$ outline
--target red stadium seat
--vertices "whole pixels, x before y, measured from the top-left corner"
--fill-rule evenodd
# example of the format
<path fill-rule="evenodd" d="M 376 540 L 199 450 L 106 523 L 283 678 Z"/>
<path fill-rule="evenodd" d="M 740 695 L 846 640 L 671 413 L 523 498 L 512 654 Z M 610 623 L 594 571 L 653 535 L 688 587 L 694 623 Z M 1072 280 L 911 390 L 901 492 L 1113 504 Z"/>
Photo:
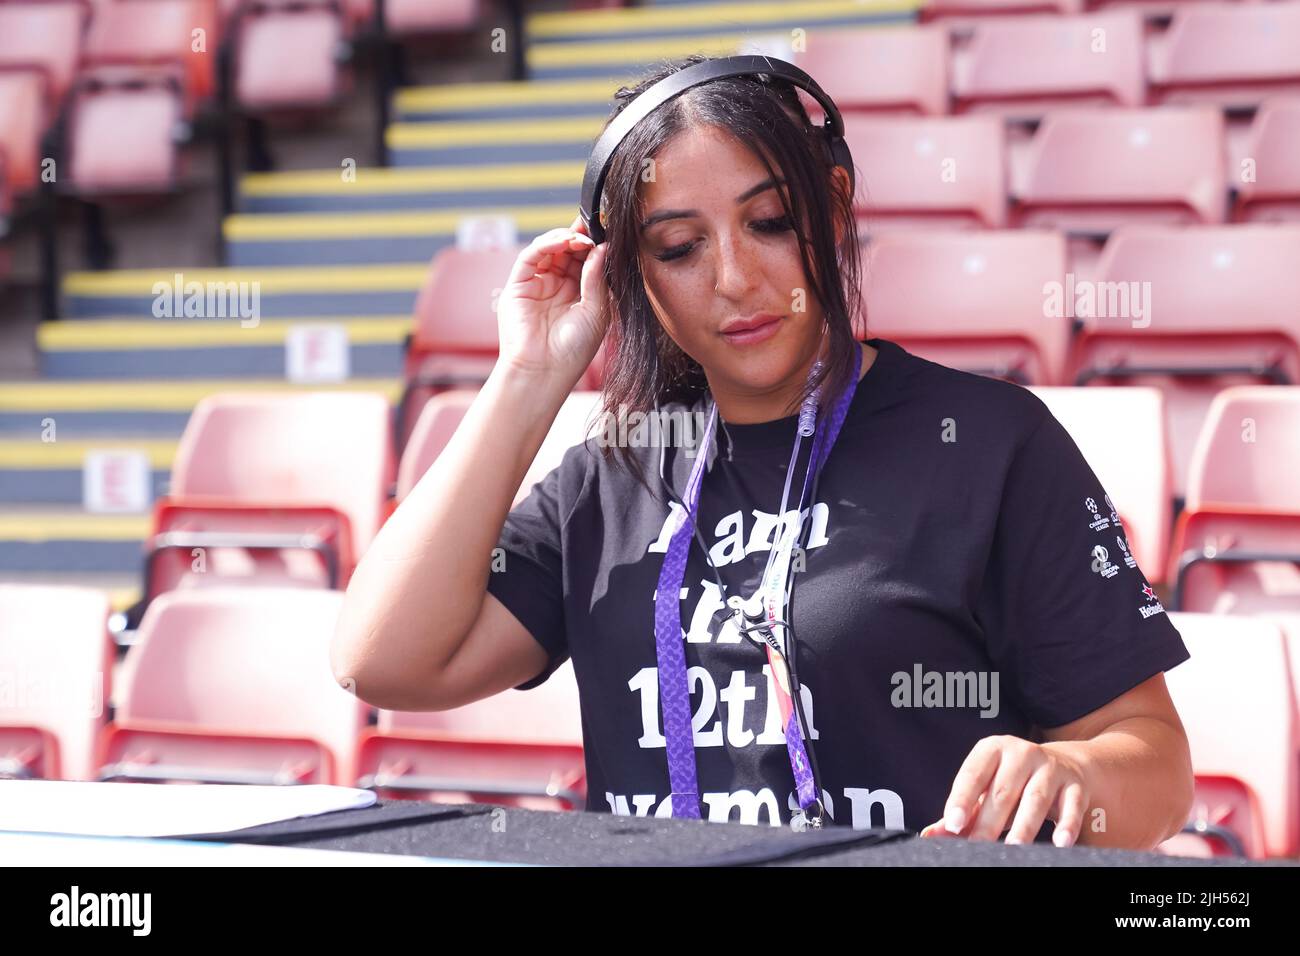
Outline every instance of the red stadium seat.
<path fill-rule="evenodd" d="M 234 28 L 236 36 L 234 99 L 241 109 L 254 113 L 304 109 L 314 110 L 334 104 L 345 90 L 338 53 L 348 31 L 345 15 L 337 3 L 320 0 L 298 3 L 291 0 L 259 0 L 246 4 Z"/>
<path fill-rule="evenodd" d="M 507 281 L 520 248 L 468 250 L 448 246 L 434 256 L 416 300 L 413 330 L 407 344 L 404 369 L 405 386 L 398 410 L 398 448 L 403 450 L 423 407 L 430 397 L 449 388 L 475 388 L 486 380 L 496 361 L 499 340 L 495 310 L 497 297 Z"/>
<path fill-rule="evenodd" d="M 1133 11 L 1065 17 L 1039 16 L 991 19 L 977 23 L 969 39 L 954 48 L 952 70 L 953 97 L 957 111 L 993 111 L 1013 117 L 1038 118 L 1050 109 L 1066 106 L 1143 106 L 1145 99 L 1142 21 Z"/>
<path fill-rule="evenodd" d="M 910 118 L 852 115 L 845 117 L 846 136 L 856 164 L 865 172 L 858 194 L 858 213 L 866 230 L 873 231 L 891 226 L 926 227 L 995 228 L 1006 223 L 1006 166 L 1002 120 L 981 116 Z"/>
<path fill-rule="evenodd" d="M 6 197 L 29 194 L 38 187 L 42 154 L 42 137 L 46 124 L 46 115 L 43 100 L 43 82 L 37 73 L 25 71 L 8 72 L 0 68 L 0 185 Z"/>
<path fill-rule="evenodd" d="M 1219 223 L 1226 216 L 1225 147 L 1222 115 L 1212 108 L 1162 108 L 1158 109 L 1064 110 L 1048 114 L 1020 158 L 1013 154 L 1012 183 L 1015 222 L 1023 226 L 1048 226 L 1083 233 L 1106 233 L 1129 221 L 1169 223 Z"/>
<path fill-rule="evenodd" d="M 70 87 L 77 72 L 84 29 L 88 20 L 89 7 L 85 4 L 71 0 L 67 2 L 0 3 L 0 69 L 7 71 L 18 69 L 28 70 L 43 78 L 47 120 L 52 120 Z"/>
<path fill-rule="evenodd" d="M 431 798 L 439 802 L 481 801 L 537 809 L 581 810 L 585 804 L 586 782 L 578 692 L 571 664 L 565 664 L 538 687 L 526 692 L 512 690 L 444 712 L 380 712 L 377 727 L 363 734 L 358 754 L 359 786 L 380 791 L 385 796 Z"/>
<path fill-rule="evenodd" d="M 176 191 L 183 173 L 176 135 L 183 117 L 182 95 L 175 72 L 145 72 L 132 68 L 101 68 L 80 75 L 71 95 L 68 137 L 68 174 L 63 189 L 84 197 L 111 195 L 151 195 Z"/>
<path fill-rule="evenodd" d="M 179 591 L 160 596 L 147 610 L 136 643 L 129 651 L 123 668 L 123 689 L 115 717 L 103 735 L 100 778 L 113 780 L 275 784 L 319 783 L 351 785 L 355 779 L 355 745 L 370 709 L 334 680 L 327 653 L 344 596 L 339 592 L 291 589 L 214 589 Z"/>
<path fill-rule="evenodd" d="M 1044 288 L 1047 283 L 1064 284 L 1066 270 L 1065 245 L 1060 233 L 1028 231 L 952 232 L 889 232 L 876 237 L 864 248 L 867 271 L 866 320 L 870 333 L 887 338 L 932 361 L 1025 384 L 1054 385 L 1062 379 L 1070 326 L 1064 315 L 1047 315 Z"/>
<path fill-rule="evenodd" d="M 1225 849 L 1238 848 L 1251 858 L 1293 855 L 1300 849 L 1300 741 L 1285 638 L 1276 624 L 1263 618 L 1177 613 L 1170 616 L 1191 653 L 1190 659 L 1164 675 L 1189 740 L 1197 791 L 1189 825 Z"/>
<path fill-rule="evenodd" d="M 83 67 L 117 66 L 122 67 L 178 67 L 186 117 L 191 116 L 197 103 L 215 92 L 215 65 L 219 39 L 215 11 L 210 0 L 113 0 L 98 7 L 87 32 L 82 57 Z M 202 44 L 196 43 L 196 31 L 202 31 Z"/>
<path fill-rule="evenodd" d="M 427 0 L 384 0 L 384 27 L 387 33 L 397 37 L 464 31 L 469 30 L 479 23 L 483 15 L 480 0 L 438 0 L 434 3 Z"/>
<path fill-rule="evenodd" d="M 1237 191 L 1235 218 L 1239 221 L 1274 222 L 1300 222 L 1300 152 L 1300 97 L 1265 101 L 1257 113 L 1245 139 L 1243 160 L 1249 160 L 1249 168 L 1239 162 L 1231 171 Z"/>
<path fill-rule="evenodd" d="M 1092 389 L 1062 387 L 1032 388 L 1067 430 L 1105 488 L 1123 522 L 1123 539 L 1111 548 L 1117 556 L 1125 550 L 1125 542 L 1147 580 L 1156 584 L 1164 580 L 1172 520 L 1172 483 L 1166 430 L 1163 392 L 1155 388 L 1127 387 Z"/>
<path fill-rule="evenodd" d="M 393 472 L 389 404 L 382 394 L 357 392 L 218 393 L 197 404 L 177 449 L 169 495 L 156 503 L 153 531 L 147 543 L 144 604 L 164 590 L 234 584 L 344 588 L 356 563 L 381 525 Z"/>
<path fill-rule="evenodd" d="M 447 246 L 434 256 L 416 300 L 414 327 L 407 344 L 404 368 L 405 387 L 397 413 L 397 448 L 404 449 L 423 407 L 432 395 L 451 388 L 476 388 L 485 381 L 495 365 L 499 346 L 496 304 L 522 246 L 501 249 L 466 250 Z M 599 387 L 603 369 L 603 355 L 599 353 L 578 385 L 583 388 Z"/>
<path fill-rule="evenodd" d="M 1183 495 L 1192 447 L 1211 399 L 1223 387 L 1234 384 L 1300 382 L 1300 318 L 1294 305 L 1300 298 L 1300 228 L 1263 226 L 1183 228 L 1145 226 L 1122 229 L 1111 237 L 1097 269 L 1093 314 L 1079 316 L 1083 326 L 1074 344 L 1068 377 L 1078 384 L 1154 385 L 1165 390 L 1176 495 Z M 1135 294 L 1144 302 L 1140 319 L 1131 304 Z"/>
<path fill-rule="evenodd" d="M 394 505 L 403 501 L 435 460 L 457 429 L 477 393 L 477 389 L 450 389 L 432 396 L 424 405 L 399 460 Z"/>
<path fill-rule="evenodd" d="M 0 657 L 5 675 L 0 681 L 6 688 L 0 696 L 0 778 L 95 779 L 97 739 L 107 717 L 114 652 L 108 633 L 109 603 L 104 592 L 83 588 L 0 584 Z"/>
<path fill-rule="evenodd" d="M 1300 1 L 1272 3 L 1191 3 L 1178 5 L 1167 33 L 1151 37 L 1148 53 L 1149 73 L 1154 101 L 1165 103 L 1199 102 L 1224 107 L 1254 107 L 1269 95 L 1300 92 Z"/>
<path fill-rule="evenodd" d="M 842 112 L 900 113 L 939 115 L 947 112 L 948 90 L 948 36 L 945 30 L 937 26 L 904 26 L 851 30 L 813 31 L 807 38 L 806 49 L 794 53 L 793 63 L 816 75 L 819 84 L 833 99 Z M 810 111 L 810 118 L 817 122 L 821 117 L 820 109 Z"/>
<path fill-rule="evenodd" d="M 401 457 L 396 488 L 396 502 L 400 503 L 434 462 L 458 427 L 476 394 L 476 390 L 454 389 L 433 396 L 424 408 Z M 567 397 L 523 480 L 515 498 L 514 504 L 526 497 L 533 484 L 559 465 L 565 450 L 599 434 L 600 393 L 593 391 L 575 391 Z"/>
<path fill-rule="evenodd" d="M 1219 613 L 1248 613 L 1293 610 L 1300 607 L 1300 480 L 1300 386 L 1280 387 L 1240 386 L 1224 390 L 1214 399 L 1192 457 L 1186 508 L 1177 525 L 1173 554 L 1177 562 L 1176 605 L 1179 609 Z"/>

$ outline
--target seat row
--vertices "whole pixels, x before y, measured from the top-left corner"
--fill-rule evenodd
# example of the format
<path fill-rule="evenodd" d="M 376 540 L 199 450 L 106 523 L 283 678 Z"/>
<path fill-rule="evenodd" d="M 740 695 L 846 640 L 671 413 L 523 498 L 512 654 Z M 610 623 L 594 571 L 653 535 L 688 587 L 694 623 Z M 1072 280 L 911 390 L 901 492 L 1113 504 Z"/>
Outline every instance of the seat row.
<path fill-rule="evenodd" d="M 343 596 L 337 592 L 270 588 L 189 590 L 167 594 L 149 607 L 138 642 L 126 654 L 119 687 L 111 687 L 104 595 L 80 588 L 0 585 L 0 659 L 10 680 L 10 692 L 0 699 L 0 776 L 164 782 L 285 784 L 324 783 L 372 788 L 384 796 L 493 802 L 542 809 L 579 809 L 585 805 L 586 783 L 577 688 L 568 663 L 535 690 L 509 692 L 444 712 L 389 712 L 374 714 L 330 672 L 328 648 Z M 1171 615 L 1192 655 L 1165 678 L 1189 737 L 1196 777 L 1196 798 L 1185 833 L 1166 844 L 1165 852 L 1200 855 L 1284 856 L 1300 852 L 1300 735 L 1296 699 L 1300 668 L 1300 616 L 1252 617 L 1182 613 Z"/>

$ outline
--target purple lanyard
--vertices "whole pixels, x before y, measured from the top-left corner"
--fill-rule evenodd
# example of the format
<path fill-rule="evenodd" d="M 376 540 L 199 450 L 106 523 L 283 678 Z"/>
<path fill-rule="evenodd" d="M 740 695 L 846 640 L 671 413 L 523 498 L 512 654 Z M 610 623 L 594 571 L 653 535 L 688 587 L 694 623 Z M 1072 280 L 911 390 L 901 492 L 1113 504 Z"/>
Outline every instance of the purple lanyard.
<path fill-rule="evenodd" d="M 680 609 L 680 594 L 696 519 L 696 511 L 705 463 L 712 445 L 718 413 L 714 403 L 686 489 L 683 518 L 670 539 L 660 573 L 656 597 L 655 626 L 659 688 L 671 790 L 672 817 L 701 819 L 689 692 Z M 855 373 L 829 414 L 820 416 L 804 482 L 804 489 L 819 472 L 837 438 L 859 382 Z M 799 724 L 797 707 L 784 730 L 801 809 L 806 812 L 818 798 Z M 861 368 L 862 347 L 855 342 L 856 374 Z M 778 520 L 777 536 L 783 526 Z"/>

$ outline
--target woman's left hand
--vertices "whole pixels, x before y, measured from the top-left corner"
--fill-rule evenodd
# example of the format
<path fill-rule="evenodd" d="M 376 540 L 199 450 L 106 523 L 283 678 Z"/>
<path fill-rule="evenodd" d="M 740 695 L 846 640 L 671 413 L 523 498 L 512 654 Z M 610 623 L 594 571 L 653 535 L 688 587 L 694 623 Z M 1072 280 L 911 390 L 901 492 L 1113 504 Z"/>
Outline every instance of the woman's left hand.
<path fill-rule="evenodd" d="M 945 807 L 945 817 L 921 830 L 921 837 L 963 836 L 973 840 L 994 841 L 1009 827 L 1006 843 L 1032 843 L 1046 818 L 1057 822 L 1052 841 L 1058 846 L 1073 846 L 1080 832 L 1089 797 L 1087 779 L 1078 763 L 1049 744 L 1040 744 L 1009 735 L 984 737 L 972 749 L 957 774 Z"/>

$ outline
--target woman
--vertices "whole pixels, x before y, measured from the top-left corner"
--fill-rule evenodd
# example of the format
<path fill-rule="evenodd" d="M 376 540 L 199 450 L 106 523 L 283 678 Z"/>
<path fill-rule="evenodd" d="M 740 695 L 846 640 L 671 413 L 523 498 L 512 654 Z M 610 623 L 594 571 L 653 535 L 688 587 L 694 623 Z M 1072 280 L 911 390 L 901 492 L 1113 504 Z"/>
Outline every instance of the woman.
<path fill-rule="evenodd" d="M 850 318 L 859 310 L 859 262 L 848 177 L 813 140 L 807 115 L 789 84 L 753 75 L 705 82 L 669 100 L 633 127 L 612 158 L 602 197 L 607 240 L 596 246 L 581 222 L 540 235 L 520 254 L 498 302 L 500 360 L 446 449 L 384 528 L 354 574 L 331 654 L 335 674 L 377 707 L 412 710 L 453 708 L 513 687 L 534 688 L 570 656 L 580 691 L 591 810 L 738 821 L 921 829 L 923 835 L 1151 848 L 1178 831 L 1191 808 L 1192 778 L 1186 737 L 1161 675 L 1189 655 L 1138 568 L 1118 561 L 1124 530 L 1089 465 L 1040 400 L 1020 387 L 935 365 L 877 337 L 857 345 Z M 652 411 L 653 429 L 608 428 L 572 449 L 512 512 L 510 502 L 560 407 L 610 333 L 604 400 L 607 415 Z M 693 57 L 620 93 L 615 115 L 656 80 L 705 58 Z M 489 570 L 497 546 L 505 569 Z"/>

